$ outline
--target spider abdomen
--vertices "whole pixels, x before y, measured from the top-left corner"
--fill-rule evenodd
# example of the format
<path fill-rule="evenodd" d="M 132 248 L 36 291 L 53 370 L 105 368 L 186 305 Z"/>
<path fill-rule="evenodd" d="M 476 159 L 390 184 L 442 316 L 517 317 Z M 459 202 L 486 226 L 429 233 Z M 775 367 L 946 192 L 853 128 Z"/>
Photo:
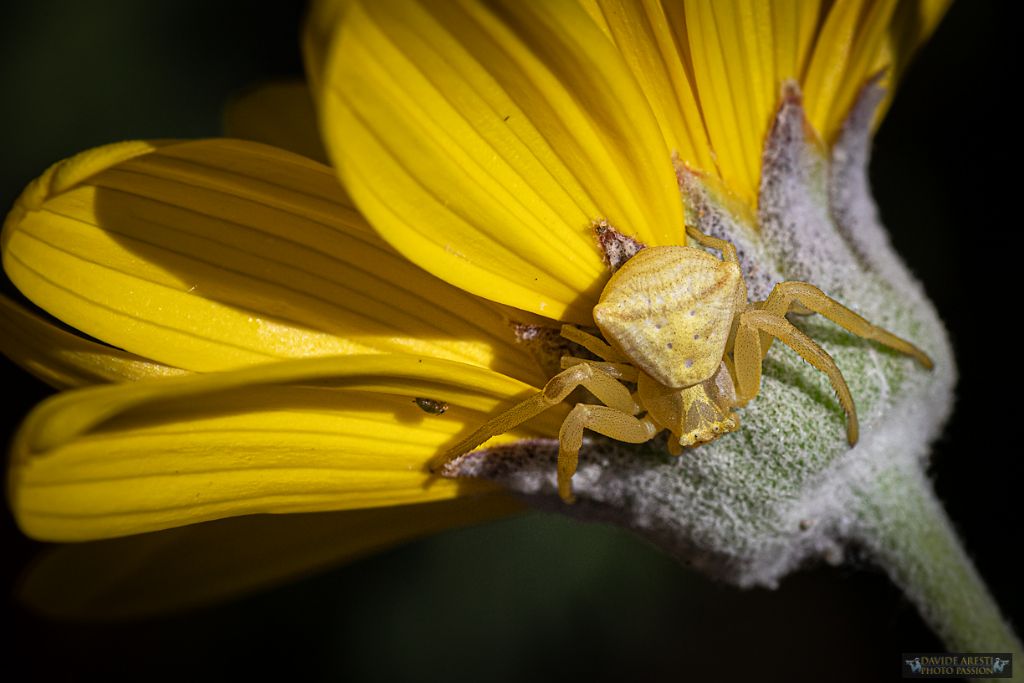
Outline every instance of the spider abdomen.
<path fill-rule="evenodd" d="M 608 282 L 593 312 L 595 322 L 608 342 L 659 383 L 672 388 L 682 388 L 708 380 L 719 368 L 738 305 L 745 302 L 745 292 L 740 271 L 735 263 L 722 261 L 699 249 L 678 246 L 644 248 L 621 267 Z"/>

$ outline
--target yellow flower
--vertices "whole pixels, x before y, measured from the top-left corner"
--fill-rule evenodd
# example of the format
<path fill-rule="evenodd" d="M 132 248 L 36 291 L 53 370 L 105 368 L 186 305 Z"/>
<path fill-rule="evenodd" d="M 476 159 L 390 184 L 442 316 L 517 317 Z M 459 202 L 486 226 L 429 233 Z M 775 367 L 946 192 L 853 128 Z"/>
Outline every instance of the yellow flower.
<path fill-rule="evenodd" d="M 451 3 L 339 0 L 314 6 L 304 44 L 311 90 L 330 167 L 281 149 L 237 140 L 123 143 L 86 152 L 52 168 L 23 193 L 3 226 L 3 267 L 26 298 L 101 344 L 66 332 L 4 299 L 4 352 L 58 388 L 120 382 L 58 395 L 30 414 L 13 444 L 10 498 L 21 528 L 34 537 L 58 541 L 106 538 L 246 514 L 352 510 L 357 517 L 332 517 L 328 526 L 363 529 L 340 554 L 513 508 L 491 483 L 433 478 L 424 467 L 431 457 L 499 409 L 531 393 L 548 378 L 527 346 L 517 342 L 512 322 L 591 324 L 591 310 L 608 276 L 591 234 L 596 219 L 651 245 L 685 243 L 677 170 L 690 169 L 750 217 L 756 208 L 763 148 L 785 82 L 800 83 L 811 128 L 825 147 L 833 142 L 863 86 L 878 73 L 892 80 L 941 15 L 945 2 L 790 2 L 758 3 L 559 2 Z M 318 153 L 309 140 L 285 139 L 287 126 L 259 125 L 259 115 L 276 110 L 258 97 L 236 113 L 235 127 L 311 155 Z M 557 434 L 561 414 L 554 409 L 497 442 Z M 450 406 L 442 415 L 423 410 L 413 399 L 441 400 Z M 294 110 L 305 93 L 278 93 Z"/>
<path fill-rule="evenodd" d="M 551 318 L 585 325 L 608 274 L 592 241 L 591 222 L 601 218 L 648 245 L 683 244 L 683 216 L 671 156 L 715 179 L 749 207 L 755 205 L 764 143 L 785 81 L 797 81 L 805 91 L 809 122 L 825 142 L 834 138 L 858 94 L 873 75 L 898 70 L 915 44 L 937 21 L 946 3 L 844 2 L 611 2 L 517 3 L 321 3 L 314 17 L 324 23 L 307 34 L 306 51 L 326 147 L 345 185 L 376 229 L 407 258 L 469 292 Z"/>

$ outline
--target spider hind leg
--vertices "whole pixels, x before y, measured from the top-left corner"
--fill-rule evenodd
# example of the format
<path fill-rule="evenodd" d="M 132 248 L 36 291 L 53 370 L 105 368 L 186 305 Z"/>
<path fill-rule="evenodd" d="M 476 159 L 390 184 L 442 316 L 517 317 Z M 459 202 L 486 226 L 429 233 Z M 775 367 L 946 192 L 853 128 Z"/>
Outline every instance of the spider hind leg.
<path fill-rule="evenodd" d="M 806 310 L 823 316 L 857 336 L 874 341 L 899 352 L 912 357 L 925 368 L 930 369 L 934 366 L 929 356 L 909 342 L 882 328 L 876 326 L 858 314 L 830 297 L 815 286 L 804 282 L 788 281 L 776 284 L 769 296 L 761 305 L 761 309 L 778 316 L 783 316 L 789 312 L 802 312 Z"/>
<path fill-rule="evenodd" d="M 806 362 L 827 375 L 847 418 L 847 440 L 851 446 L 858 441 L 859 431 L 856 409 L 850 392 L 841 372 L 829 354 L 783 317 L 765 310 L 749 310 L 741 315 L 736 334 L 733 351 L 737 396 L 740 401 L 749 401 L 759 393 L 761 381 L 764 352 L 762 348 L 761 334 L 778 339 L 798 353 Z"/>

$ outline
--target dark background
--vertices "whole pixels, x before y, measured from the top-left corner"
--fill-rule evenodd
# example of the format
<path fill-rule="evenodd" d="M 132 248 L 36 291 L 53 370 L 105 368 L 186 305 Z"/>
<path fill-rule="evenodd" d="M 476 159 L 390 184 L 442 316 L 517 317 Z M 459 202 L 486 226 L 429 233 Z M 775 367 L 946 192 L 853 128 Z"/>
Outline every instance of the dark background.
<path fill-rule="evenodd" d="M 739 591 L 689 572 L 623 532 L 537 515 L 440 535 L 241 601 L 155 622 L 113 625 L 56 624 L 33 616 L 8 598 L 18 574 L 37 546 L 21 537 L 5 509 L 0 524 L 5 623 L 13 632 L 0 651 L 0 672 L 18 672 L 12 680 L 213 680 L 267 674 L 293 680 L 551 680 L 571 678 L 656 680 L 719 679 L 870 681 L 897 678 L 900 652 L 943 649 L 886 577 L 869 566 L 811 569 L 787 578 L 778 591 Z M 1011 282 L 1019 252 L 1016 214 L 1019 113 L 1009 108 L 1009 92 L 1019 86 L 1018 43 L 1000 36 L 994 3 L 960 0 L 911 69 L 877 139 L 872 174 L 885 224 L 950 328 L 961 372 L 957 412 L 935 450 L 933 473 L 940 496 L 998 602 L 1020 625 L 1024 620 L 1018 569 L 1005 551 L 1019 550 L 1021 506 L 1013 497 L 1019 488 L 1019 353 L 1010 329 L 1020 292 Z M 180 0 L 5 3 L 0 11 L 0 145 L 0 206 L 8 207 L 22 187 L 51 163 L 86 148 L 120 139 L 216 135 L 225 95 L 258 81 L 301 73 L 297 39 L 302 13 L 298 3 Z M 0 368 L 9 405 L 0 427 L 7 434 L 48 390 L 6 362 Z"/>

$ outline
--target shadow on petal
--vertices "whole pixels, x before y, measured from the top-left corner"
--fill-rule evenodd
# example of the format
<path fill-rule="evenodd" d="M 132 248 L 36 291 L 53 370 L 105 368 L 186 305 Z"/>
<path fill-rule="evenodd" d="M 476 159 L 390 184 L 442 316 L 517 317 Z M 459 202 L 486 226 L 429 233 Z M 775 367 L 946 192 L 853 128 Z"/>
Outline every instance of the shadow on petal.
<path fill-rule="evenodd" d="M 111 540 L 64 545 L 46 550 L 30 566 L 19 585 L 18 596 L 30 609 L 50 618 L 73 620 L 102 620 L 134 618 L 177 612 L 228 600 L 321 571 L 424 535 L 482 522 L 515 513 L 522 507 L 510 498 L 501 494 L 390 508 L 327 513 L 246 516 Z"/>

